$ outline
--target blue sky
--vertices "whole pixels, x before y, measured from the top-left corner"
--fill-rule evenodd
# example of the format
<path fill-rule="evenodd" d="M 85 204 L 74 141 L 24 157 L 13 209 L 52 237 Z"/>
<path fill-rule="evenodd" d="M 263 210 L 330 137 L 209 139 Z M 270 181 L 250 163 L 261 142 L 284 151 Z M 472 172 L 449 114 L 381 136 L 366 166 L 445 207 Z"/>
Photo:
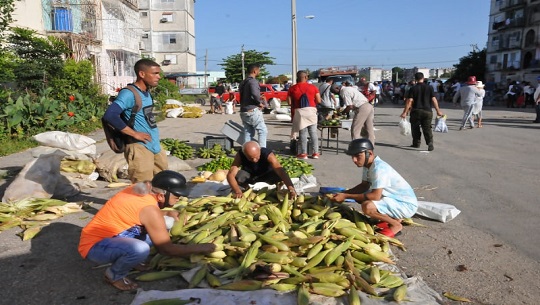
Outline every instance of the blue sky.
<path fill-rule="evenodd" d="M 433 0 L 385 0 L 296 0 L 299 69 L 315 70 L 323 67 L 351 65 L 389 69 L 396 66 L 404 68 L 417 67 L 451 67 L 473 50 L 473 43 L 483 50 L 487 42 L 490 0 L 455 0 L 451 1 Z M 197 70 L 204 70 L 205 51 L 208 50 L 208 71 L 220 70 L 224 58 L 239 53 L 243 44 L 245 50 L 269 51 L 276 65 L 266 67 L 271 75 L 290 74 L 292 58 L 291 17 L 291 0 L 228 0 L 224 1 L 210 0 L 197 0 L 195 4 L 195 27 L 197 62 Z M 303 18 L 310 15 L 316 16 L 312 19 Z"/>

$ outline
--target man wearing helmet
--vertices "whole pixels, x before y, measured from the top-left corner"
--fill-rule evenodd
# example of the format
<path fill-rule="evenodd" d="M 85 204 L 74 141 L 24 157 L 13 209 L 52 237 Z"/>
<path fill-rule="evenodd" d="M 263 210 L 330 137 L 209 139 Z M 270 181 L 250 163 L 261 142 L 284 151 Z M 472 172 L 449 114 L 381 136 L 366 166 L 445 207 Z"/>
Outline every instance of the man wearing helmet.
<path fill-rule="evenodd" d="M 332 201 L 342 202 L 348 199 L 352 199 L 361 204 L 362 210 L 365 215 L 376 220 L 381 221 L 376 225 L 381 229 L 379 233 L 392 237 L 401 231 L 402 227 L 400 219 L 412 217 L 416 213 L 418 205 L 417 199 L 413 189 L 400 174 L 396 171 L 387 163 L 373 153 L 373 144 L 367 139 L 362 138 L 354 140 L 350 143 L 346 153 L 351 156 L 354 164 L 358 167 L 363 168 L 362 182 L 356 186 L 341 193 L 335 194 Z"/>
<path fill-rule="evenodd" d="M 150 252 L 150 246 L 155 246 L 159 253 L 169 256 L 188 257 L 192 254 L 215 252 L 215 244 L 207 244 L 180 245 L 172 243 L 164 219 L 164 214 L 177 218 L 177 213 L 163 213 L 162 209 L 173 205 L 183 193 L 186 181 L 182 175 L 176 172 L 166 170 L 156 174 L 152 181 L 139 182 L 123 190 L 111 198 L 85 227 L 82 231 L 78 250 L 82 257 L 99 264 L 112 264 L 105 272 L 105 281 L 120 290 L 135 290 L 138 285 L 126 277 L 133 267 L 141 269 Z"/>

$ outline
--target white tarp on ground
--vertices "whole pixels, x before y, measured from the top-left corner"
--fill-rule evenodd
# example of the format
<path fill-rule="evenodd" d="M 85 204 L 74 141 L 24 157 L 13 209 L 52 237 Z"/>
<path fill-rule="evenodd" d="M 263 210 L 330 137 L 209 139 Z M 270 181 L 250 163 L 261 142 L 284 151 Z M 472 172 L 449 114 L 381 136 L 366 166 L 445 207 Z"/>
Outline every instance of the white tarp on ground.
<path fill-rule="evenodd" d="M 271 289 L 265 289 L 245 292 L 210 289 L 190 289 L 170 291 L 166 291 L 152 290 L 146 291 L 139 289 L 131 305 L 140 305 L 151 300 L 177 298 L 183 299 L 196 298 L 201 298 L 200 304 L 210 305 L 293 305 L 297 304 L 297 296 L 296 292 L 281 293 Z M 407 300 L 406 304 L 411 305 L 429 305 L 442 304 L 442 297 L 432 289 L 419 277 L 413 277 L 404 281 L 408 287 Z M 311 295 L 310 304 L 317 305 L 344 305 L 348 304 L 346 295 L 340 298 L 331 298 L 318 295 Z M 360 291 L 360 297 L 362 305 L 373 305 L 396 304 L 395 302 L 383 299 L 372 299 L 366 294 Z"/>

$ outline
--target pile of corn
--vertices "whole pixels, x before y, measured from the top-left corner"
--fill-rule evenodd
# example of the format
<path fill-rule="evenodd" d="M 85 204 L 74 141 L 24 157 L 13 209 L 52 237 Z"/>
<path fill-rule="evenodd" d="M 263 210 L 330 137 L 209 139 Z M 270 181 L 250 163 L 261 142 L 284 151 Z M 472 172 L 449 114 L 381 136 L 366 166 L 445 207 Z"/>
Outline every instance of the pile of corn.
<path fill-rule="evenodd" d="M 204 112 L 200 107 L 192 106 L 183 106 L 184 112 L 182 115 L 182 118 L 201 118 L 204 113 Z"/>
<path fill-rule="evenodd" d="M 23 240 L 31 239 L 37 235 L 45 225 L 49 225 L 48 221 L 56 219 L 66 214 L 78 212 L 82 211 L 81 206 L 76 203 L 69 203 L 61 200 L 37 198 L 29 198 L 14 202 L 6 203 L 0 202 L 0 232 L 18 226 L 24 230 L 19 234 Z"/>
<path fill-rule="evenodd" d="M 156 254 L 150 262 L 154 269 L 163 270 L 140 275 L 137 280 L 153 280 L 179 275 L 181 269 L 199 268 L 188 284 L 190 288 L 199 287 L 203 281 L 216 289 L 239 290 L 274 289 L 280 291 L 298 291 L 298 304 L 307 304 L 311 293 L 332 297 L 338 297 L 348 294 L 349 304 L 359 304 L 358 291 L 363 291 L 375 297 L 386 296 L 396 301 L 404 300 L 407 290 L 401 277 L 379 267 L 380 263 L 394 264 L 389 253 L 389 244 L 405 249 L 399 240 L 376 233 L 363 215 L 346 206 L 334 203 L 326 196 L 312 197 L 300 195 L 294 202 L 280 192 L 264 189 L 256 193 L 249 188 L 241 199 L 226 197 L 209 197 L 180 201 L 174 208 L 179 210 L 179 219 L 170 230 L 173 241 L 180 244 L 214 243 L 217 247 L 216 252 L 206 255 L 192 255 L 189 259 L 168 257 Z"/>

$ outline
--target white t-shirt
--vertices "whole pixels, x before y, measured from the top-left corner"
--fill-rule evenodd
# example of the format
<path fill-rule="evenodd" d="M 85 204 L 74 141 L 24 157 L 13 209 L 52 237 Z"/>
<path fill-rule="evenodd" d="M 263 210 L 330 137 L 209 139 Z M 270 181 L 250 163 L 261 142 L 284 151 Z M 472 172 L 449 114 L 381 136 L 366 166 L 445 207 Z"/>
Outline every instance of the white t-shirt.
<path fill-rule="evenodd" d="M 434 93 L 437 93 L 438 91 L 438 82 L 436 81 L 434 81 L 430 83 L 430 85 L 433 89 Z"/>

